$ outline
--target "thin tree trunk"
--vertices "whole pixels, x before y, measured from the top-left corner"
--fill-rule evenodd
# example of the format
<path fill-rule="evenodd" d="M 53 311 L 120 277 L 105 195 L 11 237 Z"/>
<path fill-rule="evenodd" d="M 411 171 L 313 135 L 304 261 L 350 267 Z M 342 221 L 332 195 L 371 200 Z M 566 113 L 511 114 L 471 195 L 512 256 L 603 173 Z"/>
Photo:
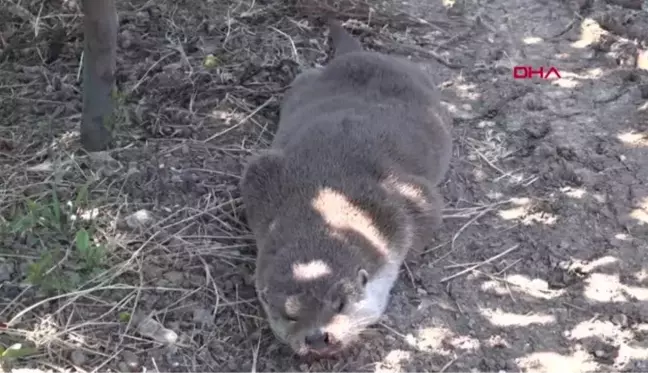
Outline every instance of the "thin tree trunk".
<path fill-rule="evenodd" d="M 88 151 L 98 151 L 105 150 L 110 144 L 112 140 L 111 135 L 114 117 L 114 104 L 112 95 L 115 84 L 116 56 L 117 44 L 118 22 L 115 0 L 82 0 L 82 8 L 84 15 L 84 51 L 82 63 L 83 71 L 83 116 L 80 130 L 82 146 Z"/>

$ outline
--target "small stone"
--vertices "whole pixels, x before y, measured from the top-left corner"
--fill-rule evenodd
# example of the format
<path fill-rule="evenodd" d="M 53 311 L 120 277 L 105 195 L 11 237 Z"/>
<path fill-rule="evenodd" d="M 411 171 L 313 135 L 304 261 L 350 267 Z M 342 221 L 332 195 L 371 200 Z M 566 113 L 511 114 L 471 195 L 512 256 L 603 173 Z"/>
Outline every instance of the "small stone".
<path fill-rule="evenodd" d="M 172 330 L 165 328 L 162 324 L 148 316 L 145 316 L 141 315 L 135 315 L 133 319 L 136 321 L 138 334 L 152 339 L 158 342 L 166 344 L 168 346 L 176 343 L 179 335 Z"/>
<path fill-rule="evenodd" d="M 513 132 L 514 132 L 518 131 L 524 127 L 524 125 L 523 121 L 515 119 L 510 119 L 505 122 L 505 125 L 508 131 Z"/>
<path fill-rule="evenodd" d="M 180 366 L 180 362 L 174 353 L 166 353 L 165 355 L 165 359 L 169 365 L 173 367 L 174 368 L 176 368 Z"/>
<path fill-rule="evenodd" d="M 153 216 L 151 212 L 147 210 L 140 210 L 128 216 L 125 220 L 126 224 L 129 228 L 134 229 L 141 228 L 147 226 L 154 221 Z"/>
<path fill-rule="evenodd" d="M 628 319 L 626 315 L 622 314 L 616 314 L 614 315 L 613 315 L 611 320 L 613 323 L 618 325 L 622 327 L 627 327 L 628 325 Z"/>
<path fill-rule="evenodd" d="M 123 362 L 119 362 L 117 367 L 119 372 L 129 372 L 130 370 L 127 364 Z"/>
<path fill-rule="evenodd" d="M 87 358 L 85 354 L 81 351 L 80 350 L 76 350 L 71 353 L 71 354 L 70 358 L 73 364 L 77 366 L 82 366 L 87 362 Z"/>
<path fill-rule="evenodd" d="M 545 120 L 540 122 L 532 123 L 528 126 L 525 129 L 530 137 L 534 139 L 540 139 L 548 135 L 551 129 L 549 124 Z"/>
<path fill-rule="evenodd" d="M 13 273 L 14 272 L 13 267 L 14 266 L 8 263 L 1 263 L 0 266 L 0 282 L 10 281 Z"/>
<path fill-rule="evenodd" d="M 164 273 L 163 278 L 164 276 L 164 279 L 171 283 L 175 284 L 179 284 L 183 282 L 184 278 L 184 273 L 176 271 L 171 271 Z"/>
<path fill-rule="evenodd" d="M 122 354 L 123 366 L 124 364 L 127 371 L 132 371 L 137 370 L 140 368 L 140 364 L 138 356 L 134 353 L 130 351 L 123 351 Z"/>
<path fill-rule="evenodd" d="M 132 174 L 140 172 L 138 167 L 137 162 L 131 161 L 133 162 L 129 162 L 127 174 Z"/>
<path fill-rule="evenodd" d="M 450 114 L 454 119 L 463 120 L 469 120 L 473 118 L 474 114 L 471 107 L 468 105 L 464 105 L 462 108 L 458 107 L 446 107 L 448 110 Z M 466 109 L 466 106 L 468 106 L 468 109 Z"/>
<path fill-rule="evenodd" d="M 478 128 L 490 128 L 495 127 L 496 123 L 494 121 L 486 120 L 482 120 L 484 121 L 480 121 L 477 125 Z"/>
<path fill-rule="evenodd" d="M 133 35 L 129 30 L 125 30 L 120 33 L 120 37 L 121 47 L 125 49 L 131 48 L 133 39 Z"/>
<path fill-rule="evenodd" d="M 526 109 L 532 111 L 540 111 L 546 109 L 547 107 L 540 97 L 533 95 L 534 96 L 529 96 L 523 100 L 523 104 Z"/>
<path fill-rule="evenodd" d="M 204 309 L 200 308 L 199 309 L 195 309 L 193 313 L 193 321 L 200 324 L 209 324 L 213 322 L 213 319 L 212 314 L 208 309 Z"/>
<path fill-rule="evenodd" d="M 534 151 L 534 155 L 543 158 L 548 158 L 556 155 L 556 151 L 555 148 L 547 144 L 539 144 Z"/>

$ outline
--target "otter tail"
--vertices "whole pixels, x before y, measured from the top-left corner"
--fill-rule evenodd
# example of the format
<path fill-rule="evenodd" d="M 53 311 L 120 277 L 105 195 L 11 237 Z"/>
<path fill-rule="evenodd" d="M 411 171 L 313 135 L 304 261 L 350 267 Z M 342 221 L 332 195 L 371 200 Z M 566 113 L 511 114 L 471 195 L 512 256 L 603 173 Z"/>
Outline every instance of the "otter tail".
<path fill-rule="evenodd" d="M 363 50 L 362 46 L 358 40 L 353 37 L 350 33 L 346 31 L 340 23 L 336 20 L 332 18 L 329 18 L 328 21 L 329 30 L 333 45 L 335 53 L 335 57 L 348 53 L 356 51 L 361 51 Z"/>

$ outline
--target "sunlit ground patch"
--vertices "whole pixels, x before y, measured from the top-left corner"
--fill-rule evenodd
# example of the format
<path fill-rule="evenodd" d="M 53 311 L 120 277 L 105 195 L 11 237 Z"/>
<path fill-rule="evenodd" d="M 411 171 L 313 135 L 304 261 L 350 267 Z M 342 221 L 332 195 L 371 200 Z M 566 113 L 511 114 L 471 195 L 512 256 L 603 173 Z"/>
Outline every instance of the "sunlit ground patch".
<path fill-rule="evenodd" d="M 554 299 L 564 294 L 564 290 L 552 290 L 550 289 L 547 281 L 538 278 L 534 279 L 518 274 L 506 276 L 505 280 L 512 286 L 506 286 L 505 282 L 493 280 L 485 281 L 481 286 L 482 290 L 492 292 L 501 295 L 510 295 L 512 290 L 535 298 L 544 299 Z"/>
<path fill-rule="evenodd" d="M 593 273 L 586 280 L 586 285 L 584 293 L 587 298 L 594 301 L 605 302 L 625 302 L 629 301 L 628 296 L 635 298 L 641 301 L 648 301 L 648 288 L 628 286 L 621 283 L 618 275 L 613 275 L 598 273 Z"/>
<path fill-rule="evenodd" d="M 561 77 L 557 79 L 554 79 L 551 83 L 562 88 L 572 89 L 577 87 L 581 85 L 581 84 L 577 76 L 570 74 L 565 71 L 560 71 Z"/>
<path fill-rule="evenodd" d="M 592 337 L 596 337 L 604 339 L 620 337 L 630 339 L 633 337 L 631 331 L 622 331 L 619 325 L 616 325 L 610 321 L 598 320 L 587 320 L 589 321 L 584 321 L 576 325 L 572 330 L 567 333 L 569 339 L 576 340 L 580 340 Z"/>
<path fill-rule="evenodd" d="M 592 272 L 596 269 L 603 267 L 609 266 L 619 262 L 618 258 L 611 256 L 603 256 L 603 257 L 588 261 L 584 261 L 574 260 L 572 267 L 577 268 L 583 273 L 588 273 Z"/>
<path fill-rule="evenodd" d="M 563 187 L 562 189 L 561 187 L 561 192 L 569 196 L 570 197 L 577 199 L 581 199 L 585 196 L 586 192 L 584 189 L 580 188 L 567 187 Z"/>
<path fill-rule="evenodd" d="M 473 83 L 469 83 L 463 84 L 456 85 L 456 92 L 458 97 L 461 98 L 474 101 L 480 99 L 481 95 L 477 90 L 478 86 Z"/>
<path fill-rule="evenodd" d="M 524 217 L 528 211 L 532 199 L 526 198 L 514 198 L 510 201 L 515 207 L 510 208 L 506 209 L 502 209 L 497 213 L 502 219 L 509 220 L 520 219 Z"/>
<path fill-rule="evenodd" d="M 591 18 L 586 18 L 581 21 L 580 39 L 576 41 L 571 44 L 572 47 L 576 49 L 583 49 L 587 47 L 600 41 L 602 36 L 607 32 L 601 28 L 597 21 Z"/>
<path fill-rule="evenodd" d="M 440 327 L 426 327 L 418 329 L 415 335 L 410 333 L 405 336 L 405 342 L 416 350 L 423 352 L 432 352 L 439 355 L 446 356 L 452 355 L 453 351 L 473 351 L 479 349 L 480 343 L 478 339 L 468 336 L 457 335 L 448 328 Z"/>
<path fill-rule="evenodd" d="M 411 352 L 406 351 L 402 350 L 392 350 L 384 357 L 382 361 L 376 364 L 375 373 L 384 373 L 399 372 L 403 371 L 402 363 L 410 360 L 411 356 Z"/>
<path fill-rule="evenodd" d="M 648 197 L 646 197 L 642 199 L 637 208 L 633 209 L 630 214 L 631 217 L 636 220 L 640 222 L 640 224 L 648 224 Z"/>
<path fill-rule="evenodd" d="M 497 213 L 503 220 L 519 220 L 522 224 L 527 225 L 537 224 L 538 223 L 546 225 L 551 225 L 555 224 L 558 218 L 556 215 L 545 211 L 533 212 L 532 211 L 533 206 L 529 198 L 516 198 L 511 201 L 517 206 L 506 209 L 502 209 Z"/>
<path fill-rule="evenodd" d="M 552 324 L 556 322 L 555 316 L 551 315 L 546 315 L 534 313 L 524 315 L 507 312 L 497 309 L 493 309 L 481 308 L 479 311 L 491 324 L 502 327 L 511 326 L 519 326 L 542 325 Z"/>
<path fill-rule="evenodd" d="M 618 135 L 617 134 L 617 138 L 622 142 L 627 145 L 635 146 L 648 147 L 648 133 L 629 131 L 631 132 L 625 132 Z"/>
<path fill-rule="evenodd" d="M 542 38 L 533 36 L 529 36 L 531 37 L 526 37 L 522 39 L 523 43 L 528 45 L 539 44 L 543 42 L 544 41 Z"/>
<path fill-rule="evenodd" d="M 600 340 L 610 341 L 612 343 L 621 345 L 615 359 L 614 366 L 618 368 L 622 368 L 633 360 L 642 360 L 648 358 L 648 348 L 628 345 L 622 342 L 636 339 L 636 335 L 632 330 L 607 320 L 591 320 L 584 321 L 575 326 L 572 330 L 566 333 L 567 338 L 576 341 L 583 340 L 589 338 L 596 338 Z"/>
<path fill-rule="evenodd" d="M 563 372 L 576 373 L 582 373 L 594 371 L 597 368 L 598 364 L 594 362 L 590 354 L 583 350 L 579 350 L 570 355 L 562 355 L 552 352 L 539 352 L 533 353 L 521 358 L 517 359 L 517 362 L 522 371 L 529 373 Z"/>

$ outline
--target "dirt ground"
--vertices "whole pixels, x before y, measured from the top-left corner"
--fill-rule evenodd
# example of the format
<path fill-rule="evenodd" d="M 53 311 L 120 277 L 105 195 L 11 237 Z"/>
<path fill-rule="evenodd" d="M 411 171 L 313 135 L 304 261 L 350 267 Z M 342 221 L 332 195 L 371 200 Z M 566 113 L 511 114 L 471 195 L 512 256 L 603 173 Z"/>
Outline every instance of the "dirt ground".
<path fill-rule="evenodd" d="M 472 371 L 571 372 L 648 371 L 648 56 L 637 58 L 648 46 L 648 3 L 630 0 L 466 0 L 444 5 L 440 0 L 376 3 L 320 1 L 120 1 L 117 145 L 113 151 L 89 155 L 80 151 L 77 132 L 81 109 L 79 70 L 82 42 L 80 10 L 74 1 L 4 0 L 0 5 L 0 344 L 26 355 L 21 358 L 5 353 L 0 360 L 6 367 L 88 371 Z M 412 257 L 404 268 L 383 322 L 368 332 L 364 342 L 337 359 L 302 362 L 274 340 L 263 318 L 253 290 L 254 243 L 244 221 L 237 184 L 245 157 L 270 143 L 283 90 L 301 68 L 326 63 L 326 34 L 316 18 L 325 11 L 334 11 L 369 49 L 410 56 L 435 76 L 454 119 L 454 160 L 443 189 L 447 204 L 444 230 L 435 233 L 438 244 L 419 257 Z M 515 65 L 556 67 L 562 78 L 513 79 Z"/>

